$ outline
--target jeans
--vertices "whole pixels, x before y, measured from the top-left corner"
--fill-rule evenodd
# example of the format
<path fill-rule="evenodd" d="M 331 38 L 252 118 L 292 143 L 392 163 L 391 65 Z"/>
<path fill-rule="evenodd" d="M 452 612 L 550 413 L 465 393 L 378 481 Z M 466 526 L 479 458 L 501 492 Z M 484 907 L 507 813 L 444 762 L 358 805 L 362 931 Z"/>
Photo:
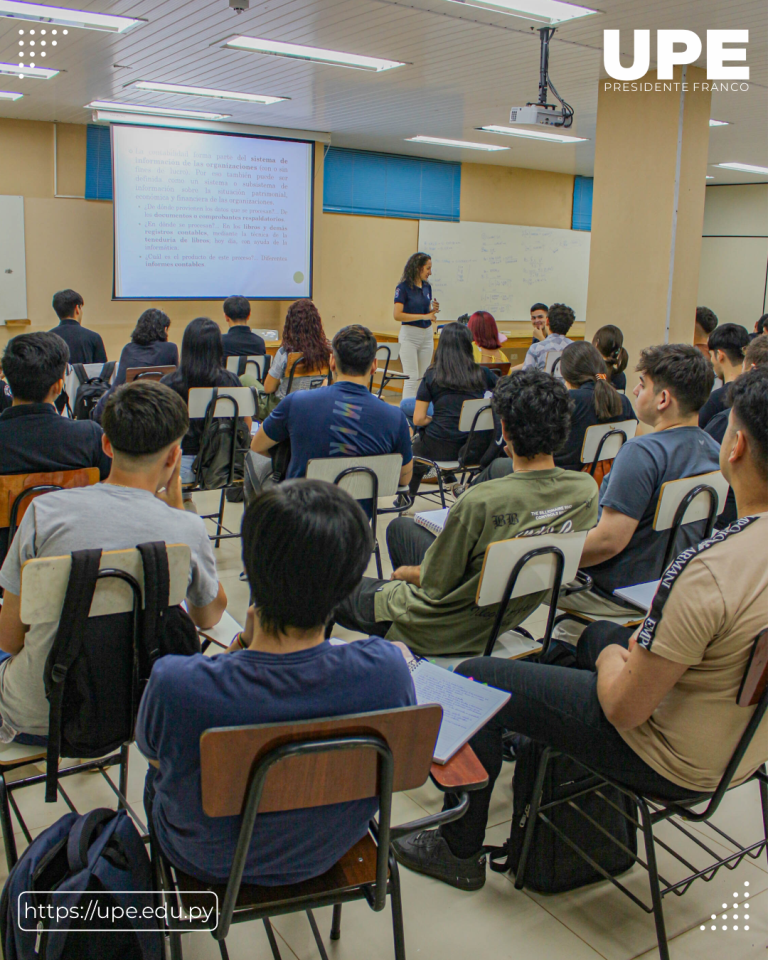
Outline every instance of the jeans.
<path fill-rule="evenodd" d="M 402 325 L 397 339 L 400 344 L 400 359 L 403 371 L 410 379 L 403 381 L 403 399 L 415 398 L 420 382 L 432 360 L 434 345 L 434 336 L 431 322 L 429 327 L 425 328 Z"/>
<path fill-rule="evenodd" d="M 628 746 L 605 716 L 597 698 L 596 659 L 602 649 L 613 643 L 627 647 L 632 630 L 602 621 L 588 627 L 579 645 L 578 669 L 517 660 L 483 657 L 468 660 L 456 667 L 455 672 L 511 693 L 511 699 L 469 742 L 490 777 L 486 789 L 470 793 L 469 809 L 463 818 L 440 829 L 455 857 L 465 858 L 475 855 L 483 847 L 492 790 L 502 766 L 502 736 L 505 731 L 513 731 L 564 752 L 606 776 L 618 780 L 632 789 L 668 800 L 685 800 L 695 795 L 690 791 L 666 779 L 647 764 Z M 454 807 L 458 801 L 455 795 L 447 794 L 443 809 Z"/>
<path fill-rule="evenodd" d="M 401 400 L 400 408 L 403 412 L 411 428 L 415 429 L 413 421 L 413 416 L 415 408 L 416 396 Z M 427 412 L 429 417 L 434 416 L 434 405 L 430 401 Z"/>
<path fill-rule="evenodd" d="M 40 746 L 47 745 L 48 740 L 47 736 L 27 734 L 23 733 L 18 733 L 14 736 L 12 741 L 21 745 Z M 0 664 L 11 658 L 11 654 L 0 650 Z M 2 717 L 0 717 L 0 728 L 3 724 Z"/>
<path fill-rule="evenodd" d="M 375 595 L 390 581 L 365 577 L 349 597 L 338 607 L 334 615 L 335 622 L 348 629 L 375 636 L 385 636 L 392 625 L 391 621 L 377 621 L 375 614 Z M 403 566 L 419 566 L 422 562 L 425 554 L 435 539 L 434 535 L 410 518 L 401 517 L 392 521 L 387 528 L 386 535 L 387 545 L 393 569 Z"/>
<path fill-rule="evenodd" d="M 195 474 L 193 469 L 193 465 L 196 458 L 196 455 L 182 455 L 181 464 L 180 477 L 182 484 L 190 484 L 195 482 Z"/>

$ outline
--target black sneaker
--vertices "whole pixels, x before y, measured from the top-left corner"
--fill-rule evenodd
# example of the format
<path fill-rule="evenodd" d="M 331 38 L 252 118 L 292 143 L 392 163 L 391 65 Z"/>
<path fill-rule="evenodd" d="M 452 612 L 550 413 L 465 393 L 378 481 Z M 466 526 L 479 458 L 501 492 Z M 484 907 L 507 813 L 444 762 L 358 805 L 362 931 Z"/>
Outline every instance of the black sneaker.
<path fill-rule="evenodd" d="M 425 830 L 394 841 L 392 845 L 397 861 L 412 870 L 438 879 L 461 890 L 473 891 L 481 889 L 484 885 L 486 877 L 486 857 L 483 851 L 465 859 L 460 859 L 453 854 L 438 830 Z"/>

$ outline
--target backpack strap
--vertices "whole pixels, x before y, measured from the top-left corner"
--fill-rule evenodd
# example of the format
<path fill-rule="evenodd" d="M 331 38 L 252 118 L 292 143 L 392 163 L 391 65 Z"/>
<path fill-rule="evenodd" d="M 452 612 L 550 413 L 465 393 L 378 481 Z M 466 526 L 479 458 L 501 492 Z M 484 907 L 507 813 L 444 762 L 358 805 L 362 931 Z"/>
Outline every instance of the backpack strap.
<path fill-rule="evenodd" d="M 142 623 L 142 635 L 143 647 L 148 659 L 148 667 L 147 674 L 164 649 L 163 639 L 165 632 L 166 615 L 168 610 L 170 585 L 169 567 L 165 541 L 141 543 L 137 548 L 141 554 L 144 572 L 144 607 Z"/>
<path fill-rule="evenodd" d="M 247 366 L 247 356 L 239 356 L 238 359 L 237 372 L 237 376 L 240 377 L 245 373 Z"/>
<path fill-rule="evenodd" d="M 57 631 L 45 665 L 44 678 L 47 697 L 49 701 L 49 722 L 45 802 L 56 802 L 61 738 L 61 716 L 67 672 L 79 655 L 97 581 L 102 552 L 100 548 L 72 552 L 72 564 L 66 593 Z"/>
<path fill-rule="evenodd" d="M 116 365 L 114 361 L 106 361 L 103 365 L 98 378 L 107 383 L 109 383 L 114 371 Z"/>
<path fill-rule="evenodd" d="M 88 852 L 97 832 L 108 822 L 117 815 L 117 811 L 107 808 L 97 808 L 79 817 L 73 825 L 70 831 L 67 844 L 67 855 L 70 872 L 75 873 L 85 869 L 88 865 Z"/>
<path fill-rule="evenodd" d="M 75 363 L 77 364 L 72 364 L 72 368 L 77 378 L 80 385 L 87 383 L 89 378 L 86 370 L 84 364 L 80 363 Z"/>

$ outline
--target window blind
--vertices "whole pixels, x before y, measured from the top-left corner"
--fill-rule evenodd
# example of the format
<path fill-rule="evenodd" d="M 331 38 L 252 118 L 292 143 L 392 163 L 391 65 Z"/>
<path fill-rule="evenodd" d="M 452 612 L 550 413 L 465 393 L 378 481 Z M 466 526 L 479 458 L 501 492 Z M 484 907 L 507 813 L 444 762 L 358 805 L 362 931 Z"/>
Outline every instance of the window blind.
<path fill-rule="evenodd" d="M 591 225 L 593 186 L 593 177 L 575 176 L 574 181 L 572 216 L 572 230 L 591 231 Z"/>
<path fill-rule="evenodd" d="M 85 198 L 93 200 L 113 200 L 113 195 L 111 148 L 111 134 L 110 127 L 92 124 L 87 125 Z"/>

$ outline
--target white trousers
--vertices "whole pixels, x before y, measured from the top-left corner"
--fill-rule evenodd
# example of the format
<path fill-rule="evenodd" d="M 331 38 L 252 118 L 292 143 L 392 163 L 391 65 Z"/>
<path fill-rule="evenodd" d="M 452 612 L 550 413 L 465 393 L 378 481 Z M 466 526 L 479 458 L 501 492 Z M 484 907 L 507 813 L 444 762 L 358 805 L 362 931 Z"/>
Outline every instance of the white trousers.
<path fill-rule="evenodd" d="M 400 330 L 398 338 L 400 345 L 400 358 L 403 371 L 410 379 L 403 381 L 403 399 L 416 397 L 419 384 L 432 360 L 434 345 L 434 337 L 432 324 L 427 328 L 403 325 Z"/>

